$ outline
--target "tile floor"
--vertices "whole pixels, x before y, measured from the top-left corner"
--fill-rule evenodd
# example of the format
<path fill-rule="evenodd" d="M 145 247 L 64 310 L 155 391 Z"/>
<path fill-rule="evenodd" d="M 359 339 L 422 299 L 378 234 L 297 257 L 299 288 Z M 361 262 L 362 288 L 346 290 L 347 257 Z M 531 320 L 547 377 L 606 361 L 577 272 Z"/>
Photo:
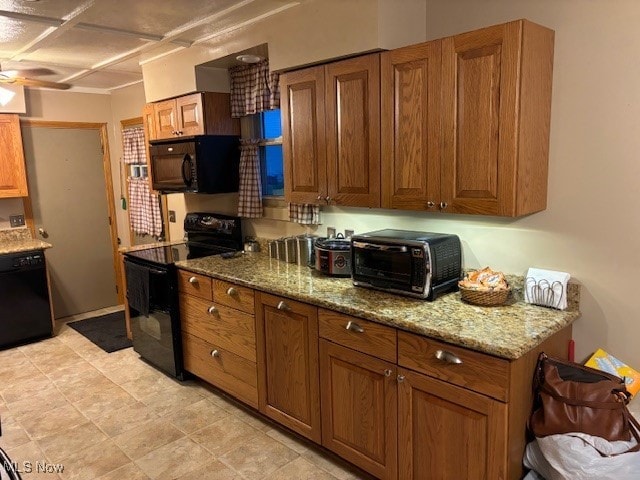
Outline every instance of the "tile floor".
<path fill-rule="evenodd" d="M 120 480 L 158 479 L 223 480 L 257 479 L 274 480 L 302 479 L 325 480 L 369 478 L 338 459 L 261 418 L 256 414 L 197 380 L 180 383 L 169 378 L 141 360 L 131 348 L 108 354 L 62 322 L 58 322 L 56 337 L 0 352 L 0 414 L 2 429 L 0 445 L 22 472 L 23 479 L 81 479 Z M 71 321 L 115 311 L 107 309 L 64 320 Z"/>

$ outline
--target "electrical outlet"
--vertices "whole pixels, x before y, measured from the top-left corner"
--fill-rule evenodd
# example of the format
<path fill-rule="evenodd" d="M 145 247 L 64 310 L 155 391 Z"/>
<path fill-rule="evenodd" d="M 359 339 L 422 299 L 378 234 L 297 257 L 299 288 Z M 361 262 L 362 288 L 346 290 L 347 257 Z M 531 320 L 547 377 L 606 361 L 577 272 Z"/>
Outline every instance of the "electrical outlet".
<path fill-rule="evenodd" d="M 10 224 L 12 228 L 24 226 L 25 222 L 24 215 L 10 215 L 9 218 L 10 220 Z"/>
<path fill-rule="evenodd" d="M 169 222 L 174 223 L 176 223 L 176 215 L 175 211 L 169 210 L 168 213 L 168 218 Z"/>

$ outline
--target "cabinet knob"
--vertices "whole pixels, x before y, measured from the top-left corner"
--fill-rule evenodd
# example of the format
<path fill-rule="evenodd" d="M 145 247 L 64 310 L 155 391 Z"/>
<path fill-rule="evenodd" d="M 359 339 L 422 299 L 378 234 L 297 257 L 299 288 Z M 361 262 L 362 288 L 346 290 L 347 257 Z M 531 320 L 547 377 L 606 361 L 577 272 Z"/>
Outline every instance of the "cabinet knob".
<path fill-rule="evenodd" d="M 219 351 L 216 349 L 215 349 L 211 351 L 211 356 L 215 358 L 218 358 L 220 355 Z"/>
<path fill-rule="evenodd" d="M 237 295 L 238 293 L 237 289 L 233 287 L 231 287 L 226 291 L 227 295 L 232 296 Z"/>
<path fill-rule="evenodd" d="M 444 202 L 440 202 L 439 207 L 442 210 L 446 209 L 448 207 L 448 203 Z"/>
<path fill-rule="evenodd" d="M 175 136 L 176 134 L 177 136 L 177 131 L 173 130 L 172 129 L 171 134 Z"/>
<path fill-rule="evenodd" d="M 435 357 L 439 360 L 443 361 L 450 364 L 462 364 L 463 362 L 459 357 L 452 353 L 444 350 L 437 350 L 435 353 Z"/>
<path fill-rule="evenodd" d="M 197 277 L 191 276 L 193 277 L 190 277 L 188 281 L 189 281 L 189 283 L 193 284 L 197 284 L 198 282 L 198 281 Z"/>
<path fill-rule="evenodd" d="M 435 202 L 431 201 L 428 201 L 427 203 L 427 207 L 430 208 L 434 208 L 435 206 Z"/>
<path fill-rule="evenodd" d="M 320 195 L 318 195 L 316 199 L 317 201 L 321 201 L 322 200 L 322 196 Z"/>
<path fill-rule="evenodd" d="M 400 383 L 404 382 L 405 378 L 405 376 L 403 375 L 398 375 L 397 377 L 397 381 Z"/>
<path fill-rule="evenodd" d="M 393 373 L 391 369 L 385 369 L 384 372 L 385 377 L 390 377 L 392 373 Z"/>
<path fill-rule="evenodd" d="M 331 197 L 330 196 L 326 196 L 325 199 L 326 203 L 329 204 L 331 200 Z"/>
<path fill-rule="evenodd" d="M 208 309 L 208 313 L 212 315 L 217 313 L 217 308 L 214 306 L 210 306 Z"/>
<path fill-rule="evenodd" d="M 177 131 L 176 133 L 177 135 L 181 135 L 184 133 L 181 131 Z"/>
<path fill-rule="evenodd" d="M 358 333 L 362 333 L 365 331 L 364 330 L 361 326 L 356 323 L 352 321 L 350 321 L 346 324 L 345 329 L 347 330 Z"/>
<path fill-rule="evenodd" d="M 276 308 L 279 310 L 283 311 L 290 310 L 290 308 L 284 301 L 280 301 L 277 306 Z"/>

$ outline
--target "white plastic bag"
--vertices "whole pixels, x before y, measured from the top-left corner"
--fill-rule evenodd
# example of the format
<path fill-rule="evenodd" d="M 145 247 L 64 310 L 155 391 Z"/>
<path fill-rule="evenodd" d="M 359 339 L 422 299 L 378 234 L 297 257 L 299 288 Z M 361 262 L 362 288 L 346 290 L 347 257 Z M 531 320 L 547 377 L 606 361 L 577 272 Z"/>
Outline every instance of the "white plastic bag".
<path fill-rule="evenodd" d="M 602 438 L 582 433 L 572 433 L 561 435 L 553 435 L 537 439 L 527 445 L 524 457 L 524 465 L 544 476 L 546 480 L 637 480 L 640 476 L 640 452 L 634 452 L 626 453 L 612 457 L 603 457 L 596 449 L 604 453 L 616 453 L 625 451 L 637 444 L 635 440 L 628 442 L 620 441 L 610 442 Z"/>

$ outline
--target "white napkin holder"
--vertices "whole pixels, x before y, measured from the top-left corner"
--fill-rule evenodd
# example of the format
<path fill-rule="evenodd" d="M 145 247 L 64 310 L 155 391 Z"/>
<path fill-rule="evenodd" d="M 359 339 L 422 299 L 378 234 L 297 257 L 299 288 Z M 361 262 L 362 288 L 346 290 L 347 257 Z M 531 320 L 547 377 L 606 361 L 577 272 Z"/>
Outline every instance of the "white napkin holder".
<path fill-rule="evenodd" d="M 525 279 L 524 288 L 524 299 L 526 303 L 533 304 L 563 310 L 567 310 L 567 285 L 570 278 L 570 273 L 534 268 L 529 268 Z"/>

